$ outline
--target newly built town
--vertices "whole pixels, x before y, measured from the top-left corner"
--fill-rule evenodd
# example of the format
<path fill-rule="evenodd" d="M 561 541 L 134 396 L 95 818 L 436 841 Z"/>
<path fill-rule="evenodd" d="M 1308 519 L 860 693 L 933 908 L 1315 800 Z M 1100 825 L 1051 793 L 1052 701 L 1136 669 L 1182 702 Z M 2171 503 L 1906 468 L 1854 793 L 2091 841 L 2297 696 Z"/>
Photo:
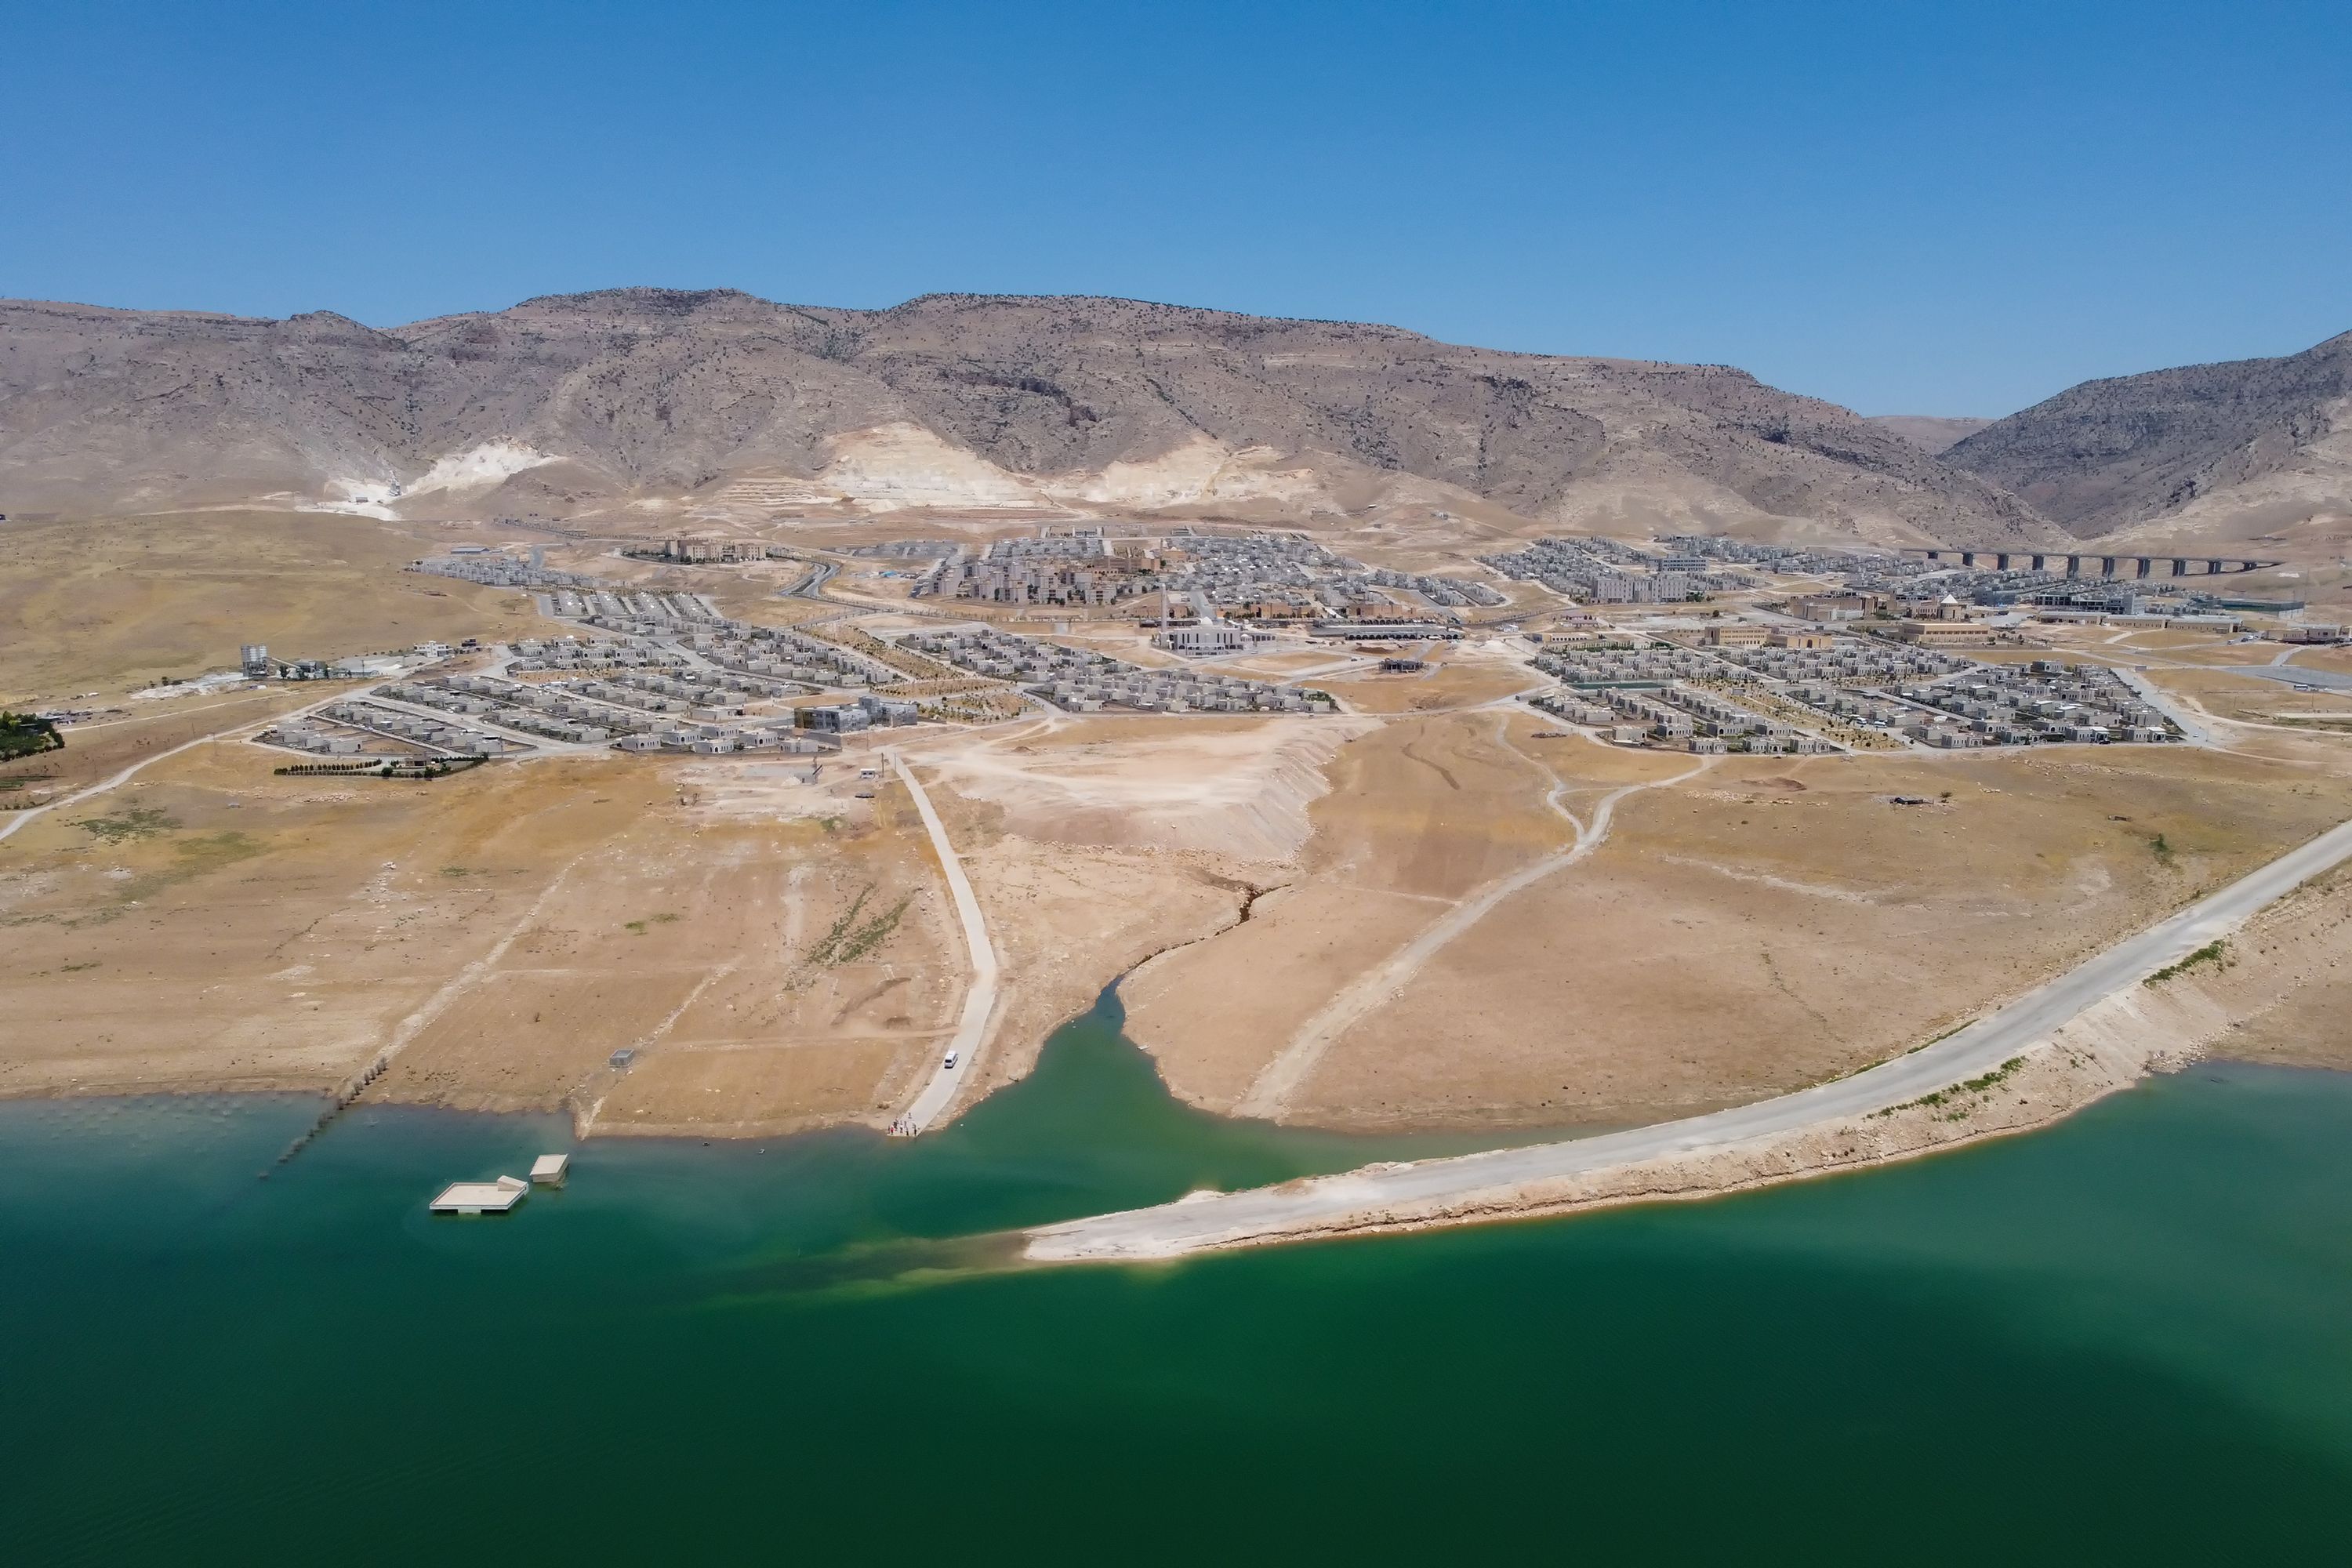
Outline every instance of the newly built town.
<path fill-rule="evenodd" d="M 283 609 L 216 619 L 227 659 L 142 669 L 55 649 L 6 671 L 13 698 L 64 740 L 0 779 L 0 915 L 12 933 L 0 984 L 21 1027 L 0 1052 L 0 1095 L 260 1089 L 480 1110 L 565 1110 L 581 1135 L 761 1136 L 843 1123 L 919 1136 L 1026 1073 L 1051 1030 L 1117 984 L 1129 1031 L 1181 1099 L 1222 1113 L 1356 1130 L 1578 1130 L 1673 1121 L 1844 1079 L 1947 1036 L 2343 821 L 2352 687 L 2341 595 L 2262 554 L 2215 561 L 1769 543 L 1720 535 L 1542 534 L 1508 544 L 1405 545 L 1312 529 L 1080 517 L 795 518 L 771 513 L 652 535 L 524 518 L 421 524 L 314 517 L 283 547 L 366 560 Z M 37 538 L 13 571 L 47 571 Z"/>

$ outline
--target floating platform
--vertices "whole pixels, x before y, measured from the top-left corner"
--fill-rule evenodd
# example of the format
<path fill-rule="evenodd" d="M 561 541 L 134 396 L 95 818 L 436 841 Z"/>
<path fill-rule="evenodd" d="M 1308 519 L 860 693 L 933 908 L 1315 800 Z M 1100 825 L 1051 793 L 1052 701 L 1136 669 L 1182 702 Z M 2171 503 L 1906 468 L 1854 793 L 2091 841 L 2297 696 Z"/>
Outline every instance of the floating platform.
<path fill-rule="evenodd" d="M 556 1186 L 562 1185 L 567 1173 L 569 1155 L 561 1153 L 551 1153 L 539 1156 L 530 1167 L 530 1179 L 533 1184 Z"/>
<path fill-rule="evenodd" d="M 503 1175 L 491 1182 L 459 1182 L 447 1186 L 430 1205 L 432 1212 L 464 1215 L 476 1215 L 508 1212 L 519 1204 L 529 1191 L 530 1184 L 520 1179 Z"/>

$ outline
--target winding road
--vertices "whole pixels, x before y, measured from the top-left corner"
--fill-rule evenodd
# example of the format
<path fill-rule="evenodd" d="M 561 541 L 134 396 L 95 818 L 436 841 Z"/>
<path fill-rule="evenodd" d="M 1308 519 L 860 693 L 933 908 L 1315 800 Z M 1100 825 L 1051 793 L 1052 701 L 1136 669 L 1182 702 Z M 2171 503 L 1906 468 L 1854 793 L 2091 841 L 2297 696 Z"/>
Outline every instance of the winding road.
<path fill-rule="evenodd" d="M 0 840 L 5 840 L 35 819 L 49 812 L 75 805 L 121 786 L 146 768 L 204 745 L 210 744 L 262 722 L 250 715 L 236 723 L 191 740 L 132 763 L 103 780 L 45 804 L 8 814 L 8 820 L 0 823 Z M 305 707 L 268 717 L 268 723 L 280 723 L 310 716 L 329 704 L 371 695 L 376 688 L 370 686 L 337 692 Z"/>
<path fill-rule="evenodd" d="M 1385 1210 L 1455 1202 L 1624 1163 L 1676 1155 L 1701 1155 L 1745 1142 L 1865 1116 L 1994 1069 L 2100 1002 L 2231 932 L 2252 915 L 2308 880 L 2352 858 L 2352 823 L 2346 822 L 1948 1037 L 1841 1080 L 1708 1115 L 1587 1139 L 1383 1167 L 1234 1194 L 1196 1194 L 1176 1203 L 1073 1221 L 1028 1231 L 1027 1257 L 1043 1261 L 1152 1259 L 1362 1226 Z"/>

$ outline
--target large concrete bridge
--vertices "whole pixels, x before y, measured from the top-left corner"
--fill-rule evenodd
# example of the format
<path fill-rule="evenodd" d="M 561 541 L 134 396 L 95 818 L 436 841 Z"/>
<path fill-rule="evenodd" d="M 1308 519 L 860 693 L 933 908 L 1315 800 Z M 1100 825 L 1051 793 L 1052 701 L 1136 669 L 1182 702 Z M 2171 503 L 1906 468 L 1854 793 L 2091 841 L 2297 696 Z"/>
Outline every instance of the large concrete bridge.
<path fill-rule="evenodd" d="M 1947 547 L 1903 548 L 1901 555 L 1921 557 L 1930 563 L 1950 563 L 1963 568 L 2048 571 L 2058 570 L 2048 563 L 2063 562 L 2064 576 L 2113 578 L 2123 574 L 2118 566 L 2128 562 L 2135 569 L 2127 574 L 2139 579 L 2158 575 L 2155 569 L 2158 562 L 2168 562 L 2170 578 L 2242 574 L 2279 566 L 2280 561 L 2181 556 L 2071 553 L 2030 548 L 2004 549 L 1958 549 Z M 2096 571 L 2085 572 L 2085 563 L 2095 563 Z"/>

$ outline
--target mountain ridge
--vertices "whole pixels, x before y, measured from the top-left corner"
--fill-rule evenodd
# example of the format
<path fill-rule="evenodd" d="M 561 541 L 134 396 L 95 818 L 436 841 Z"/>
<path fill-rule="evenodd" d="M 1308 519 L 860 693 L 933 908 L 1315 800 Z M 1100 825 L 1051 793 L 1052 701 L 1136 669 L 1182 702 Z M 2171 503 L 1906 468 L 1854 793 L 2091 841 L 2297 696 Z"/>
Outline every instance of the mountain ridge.
<path fill-rule="evenodd" d="M 882 310 L 781 304 L 740 290 L 632 288 L 535 297 L 509 307 L 374 329 L 324 310 L 279 320 L 194 311 L 133 311 L 55 301 L 0 301 L 0 507 L 92 511 L 269 500 L 287 505 L 404 506 L 410 483 L 442 468 L 501 478 L 467 502 L 693 511 L 734 480 L 757 480 L 782 509 L 1050 505 L 1272 521 L 1344 517 L 1383 507 L 1479 514 L 1505 531 L 1548 527 L 1692 528 L 1897 542 L 2011 539 L 2048 528 L 2014 499 L 1832 405 L 1777 390 L 1732 367 L 1511 353 L 1451 344 L 1383 323 L 1310 321 L 1096 296 L 924 295 Z M 471 458 L 487 448 L 530 454 L 512 471 Z M 443 484 L 434 504 L 456 506 L 460 487 Z"/>
<path fill-rule="evenodd" d="M 2321 511 L 2352 511 L 2352 333 L 2345 331 L 2294 354 L 2189 365 L 2084 382 L 1965 437 L 1942 454 L 1947 462 L 2000 485 L 2079 536 L 2122 531 L 2141 533 L 2225 523 L 2234 516 L 2260 510 L 2282 521 Z"/>

